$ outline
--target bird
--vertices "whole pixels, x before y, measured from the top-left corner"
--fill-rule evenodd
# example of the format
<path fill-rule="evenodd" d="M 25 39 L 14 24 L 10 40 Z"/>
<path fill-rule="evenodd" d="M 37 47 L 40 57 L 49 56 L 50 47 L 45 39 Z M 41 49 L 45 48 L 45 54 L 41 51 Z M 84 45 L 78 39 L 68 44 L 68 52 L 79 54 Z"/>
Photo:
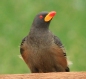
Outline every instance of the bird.
<path fill-rule="evenodd" d="M 64 47 L 62 43 L 59 38 L 50 31 L 49 27 L 51 22 L 53 18 L 56 14 L 56 11 L 49 11 L 51 12 L 45 11 L 41 11 L 43 12 L 38 13 L 35 17 L 33 21 L 31 26 L 30 31 L 23 39 L 20 46 L 20 53 L 23 59 L 29 68 L 32 74 L 33 73 L 41 73 L 56 72 L 69 72 L 70 70 L 68 66 L 66 54 Z"/>

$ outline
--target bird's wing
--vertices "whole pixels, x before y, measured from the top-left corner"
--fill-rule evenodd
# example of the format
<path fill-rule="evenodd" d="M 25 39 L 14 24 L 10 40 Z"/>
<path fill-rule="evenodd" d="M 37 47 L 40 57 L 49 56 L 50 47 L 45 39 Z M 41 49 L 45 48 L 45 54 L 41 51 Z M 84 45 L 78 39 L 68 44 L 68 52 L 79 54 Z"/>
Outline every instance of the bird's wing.
<path fill-rule="evenodd" d="M 28 52 L 27 54 L 28 50 L 27 39 L 27 37 L 25 37 L 22 41 L 20 47 L 20 51 L 21 55 L 26 63 L 27 65 L 28 63 Z"/>
<path fill-rule="evenodd" d="M 23 38 L 23 39 L 20 46 L 20 52 L 22 56 L 25 50 L 26 46 L 25 42 L 26 44 L 26 38 L 28 37 Z"/>
<path fill-rule="evenodd" d="M 54 43 L 61 49 L 64 56 L 65 58 L 66 56 L 66 52 L 63 45 L 60 40 L 57 36 L 54 36 Z M 68 73 L 69 72 L 69 68 L 68 67 L 65 69 Z"/>
<path fill-rule="evenodd" d="M 59 46 L 63 51 L 64 56 L 66 56 L 66 53 L 63 45 L 60 40 L 57 36 L 54 36 L 54 42 L 57 46 L 58 44 L 58 48 Z"/>

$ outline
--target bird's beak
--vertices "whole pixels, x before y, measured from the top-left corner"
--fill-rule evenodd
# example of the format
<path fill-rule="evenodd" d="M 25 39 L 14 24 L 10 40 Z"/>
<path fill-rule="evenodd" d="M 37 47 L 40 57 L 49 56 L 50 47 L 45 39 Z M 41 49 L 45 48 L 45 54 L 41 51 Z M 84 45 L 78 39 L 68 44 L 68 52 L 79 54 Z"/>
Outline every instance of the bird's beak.
<path fill-rule="evenodd" d="M 55 15 L 57 13 L 54 11 L 49 12 L 45 17 L 44 20 L 46 22 L 50 21 Z"/>

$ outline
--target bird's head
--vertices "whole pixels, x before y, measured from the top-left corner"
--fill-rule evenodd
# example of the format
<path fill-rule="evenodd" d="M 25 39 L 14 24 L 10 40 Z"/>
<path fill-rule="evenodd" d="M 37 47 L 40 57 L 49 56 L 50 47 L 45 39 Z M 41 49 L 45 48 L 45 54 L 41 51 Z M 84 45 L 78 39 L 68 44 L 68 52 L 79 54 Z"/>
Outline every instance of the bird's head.
<path fill-rule="evenodd" d="M 36 16 L 33 22 L 33 26 L 40 28 L 41 27 L 45 27 L 49 26 L 50 22 L 55 15 L 57 13 L 54 11 L 50 11 L 52 12 L 42 12 L 36 15 Z"/>

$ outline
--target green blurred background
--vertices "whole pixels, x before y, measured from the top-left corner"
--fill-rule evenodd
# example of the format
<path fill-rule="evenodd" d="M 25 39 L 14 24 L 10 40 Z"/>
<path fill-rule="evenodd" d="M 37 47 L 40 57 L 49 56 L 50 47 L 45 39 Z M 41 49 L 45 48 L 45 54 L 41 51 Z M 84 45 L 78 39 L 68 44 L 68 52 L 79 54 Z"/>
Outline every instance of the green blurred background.
<path fill-rule="evenodd" d="M 86 71 L 86 34 L 86 0 L 0 0 L 0 74 L 4 74 L 21 73 L 28 73 L 30 72 L 29 69 L 23 60 L 21 60 L 18 56 L 20 53 L 19 48 L 22 38 L 24 38 L 28 33 L 30 29 L 30 27 L 34 18 L 36 14 L 42 11 L 50 11 L 55 10 L 57 13 L 53 20 L 52 21 L 50 26 L 50 30 L 56 35 L 60 38 L 66 49 L 68 57 L 73 63 L 72 67 L 71 65 L 70 67 L 71 71 Z"/>

